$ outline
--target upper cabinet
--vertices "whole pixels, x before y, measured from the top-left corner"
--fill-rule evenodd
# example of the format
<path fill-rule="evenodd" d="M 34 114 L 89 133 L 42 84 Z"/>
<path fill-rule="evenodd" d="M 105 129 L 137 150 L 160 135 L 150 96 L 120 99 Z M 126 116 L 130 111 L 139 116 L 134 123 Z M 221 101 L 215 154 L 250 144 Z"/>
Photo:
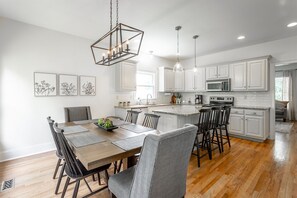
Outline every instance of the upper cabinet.
<path fill-rule="evenodd" d="M 257 60 L 250 60 L 252 61 L 234 63 L 230 65 L 231 81 L 231 90 L 234 91 L 267 91 L 268 89 L 268 60 L 266 59 L 261 59 Z"/>
<path fill-rule="evenodd" d="M 116 65 L 115 73 L 115 77 L 116 91 L 127 91 L 125 92 L 132 91 L 136 91 L 136 74 L 137 68 L 136 63 L 130 62 L 122 62 Z"/>
<path fill-rule="evenodd" d="M 185 77 L 185 76 L 184 72 L 175 72 L 175 85 L 174 90 L 176 91 L 180 91 L 178 92 L 183 91 L 184 91 Z"/>
<path fill-rule="evenodd" d="M 197 72 L 193 72 L 193 69 L 185 70 L 185 91 L 205 91 L 205 68 L 197 68 Z"/>
<path fill-rule="evenodd" d="M 229 78 L 229 65 L 220 65 L 216 66 L 212 66 L 206 67 L 206 80 L 209 80 L 223 78 Z"/>
<path fill-rule="evenodd" d="M 171 92 L 175 90 L 175 73 L 172 68 L 160 67 L 159 68 L 159 91 L 162 92 L 167 92 L 165 91 Z"/>

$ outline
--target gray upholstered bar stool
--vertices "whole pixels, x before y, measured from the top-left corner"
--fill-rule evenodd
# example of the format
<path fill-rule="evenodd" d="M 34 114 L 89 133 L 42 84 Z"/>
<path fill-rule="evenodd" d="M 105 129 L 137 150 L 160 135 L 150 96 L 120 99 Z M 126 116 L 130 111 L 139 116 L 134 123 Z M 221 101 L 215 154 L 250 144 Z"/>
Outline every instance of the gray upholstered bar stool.
<path fill-rule="evenodd" d="M 146 136 L 141 152 L 139 163 L 135 166 L 111 176 L 108 183 L 108 186 L 113 196 L 120 198 L 179 198 L 184 197 L 186 192 L 186 181 L 188 165 L 192 149 L 197 131 L 197 127 L 193 125 L 186 125 L 185 127 L 164 133 L 160 135 L 150 134 Z"/>
<path fill-rule="evenodd" d="M 91 111 L 89 106 L 82 106 L 78 107 L 66 107 L 64 108 L 65 118 L 65 122 L 79 121 L 84 120 L 92 120 Z"/>

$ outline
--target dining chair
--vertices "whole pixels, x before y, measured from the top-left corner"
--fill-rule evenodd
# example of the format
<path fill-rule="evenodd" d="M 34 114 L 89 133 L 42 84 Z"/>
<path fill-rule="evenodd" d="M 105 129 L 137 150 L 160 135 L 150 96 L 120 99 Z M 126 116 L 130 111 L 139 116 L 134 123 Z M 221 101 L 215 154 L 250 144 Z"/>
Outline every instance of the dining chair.
<path fill-rule="evenodd" d="M 85 178 L 97 174 L 99 178 L 100 172 L 105 172 L 106 181 L 106 185 L 109 177 L 108 173 L 107 171 L 111 164 L 108 164 L 91 170 L 87 170 L 83 165 L 76 157 L 70 146 L 63 133 L 65 131 L 62 129 L 58 128 L 58 126 L 56 122 L 54 125 L 54 129 L 57 135 L 61 151 L 65 159 L 65 172 L 67 176 L 66 182 L 61 196 L 62 198 L 65 197 L 66 192 L 69 184 L 70 184 L 70 179 L 74 179 L 75 186 L 72 197 L 76 198 L 79 190 L 80 182 L 82 180 L 84 180 L 90 192 L 91 193 L 86 196 L 90 196 L 108 187 L 107 186 L 107 185 L 95 191 L 92 191 Z"/>
<path fill-rule="evenodd" d="M 227 139 L 227 140 L 226 144 L 227 142 L 230 148 L 231 146 L 229 135 L 228 128 L 230 115 L 231 111 L 231 107 L 229 106 L 224 106 L 222 109 L 221 118 L 219 124 L 220 136 L 221 144 L 221 148 L 223 152 L 224 150 L 224 144 L 223 139 Z M 225 130 L 225 135 L 223 135 L 223 130 Z"/>
<path fill-rule="evenodd" d="M 53 177 L 53 179 L 55 179 L 59 169 L 62 165 L 58 179 L 58 181 L 55 190 L 55 194 L 58 194 L 59 189 L 64 172 L 65 168 L 65 164 L 64 157 L 61 150 L 58 140 L 58 138 L 53 126 L 54 124 L 54 120 L 52 120 L 50 116 L 46 118 L 47 119 L 50 129 L 52 135 L 56 148 L 56 155 L 58 158 L 58 160 L 55 169 Z"/>
<path fill-rule="evenodd" d="M 157 129 L 158 123 L 160 116 L 155 114 L 147 113 L 145 113 L 145 117 L 143 122 L 142 125 L 143 126 L 150 128 Z"/>
<path fill-rule="evenodd" d="M 91 112 L 90 107 L 91 106 L 80 106 L 78 107 L 66 107 L 64 108 L 65 118 L 65 122 L 79 121 L 84 120 L 92 120 Z"/>
<path fill-rule="evenodd" d="M 198 124 L 195 124 L 198 128 L 192 150 L 192 155 L 198 156 L 197 157 L 198 167 L 200 167 L 200 159 L 206 155 L 207 153 L 210 159 L 212 159 L 210 136 L 209 130 L 210 124 L 209 125 L 211 111 L 210 108 L 203 108 L 199 110 Z M 200 155 L 200 148 L 205 148 L 206 147 L 208 152 L 202 155 Z M 194 152 L 195 148 L 196 146 L 196 153 Z M 202 137 L 202 138 L 199 137 L 203 136 Z M 202 139 L 201 141 L 199 140 Z"/>
<path fill-rule="evenodd" d="M 121 198 L 179 198 L 184 197 L 186 192 L 186 182 L 188 165 L 191 153 L 192 146 L 194 142 L 197 130 L 196 126 L 188 124 L 185 127 L 157 135 L 158 134 L 150 134 L 146 136 L 141 152 L 139 163 L 135 166 L 121 172 L 110 177 L 108 183 L 108 187 L 114 197 Z"/>
<path fill-rule="evenodd" d="M 127 114 L 125 120 L 127 122 L 129 122 L 135 124 L 137 123 L 138 117 L 141 112 L 142 111 L 131 110 L 127 110 Z"/>

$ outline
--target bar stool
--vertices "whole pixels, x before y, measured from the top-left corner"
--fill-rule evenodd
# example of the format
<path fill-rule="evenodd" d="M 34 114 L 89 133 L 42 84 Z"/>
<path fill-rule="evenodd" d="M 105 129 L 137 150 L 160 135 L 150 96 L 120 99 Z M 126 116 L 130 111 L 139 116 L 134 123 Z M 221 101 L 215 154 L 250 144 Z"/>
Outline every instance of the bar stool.
<path fill-rule="evenodd" d="M 221 107 L 217 106 L 211 108 L 211 116 L 209 124 L 209 130 L 212 130 L 212 144 L 217 144 L 220 153 L 222 152 L 221 148 L 221 144 L 219 138 L 218 131 L 221 115 L 222 110 Z M 213 139 L 216 137 L 216 140 Z M 215 147 L 213 150 L 216 149 Z"/>
<path fill-rule="evenodd" d="M 211 111 L 209 108 L 204 108 L 206 109 L 201 109 L 199 115 L 198 122 L 199 123 L 195 124 L 198 128 L 195 140 L 193 147 L 192 152 L 193 155 L 197 156 L 198 166 L 199 168 L 200 166 L 200 159 L 206 155 L 207 153 L 200 155 L 200 147 L 204 147 L 206 144 L 206 146 L 208 153 L 209 159 L 212 159 L 210 139 L 209 127 L 209 123 Z M 199 139 L 199 135 L 203 135 L 202 140 L 200 143 Z M 194 153 L 194 150 L 196 146 L 197 153 Z"/>
<path fill-rule="evenodd" d="M 222 109 L 221 117 L 219 125 L 220 134 L 221 146 L 222 151 L 224 151 L 224 144 L 229 143 L 228 144 L 230 148 L 231 146 L 228 130 L 229 120 L 230 116 L 231 108 L 230 106 L 224 106 Z M 223 140 L 223 139 L 227 139 L 227 142 L 224 143 Z M 225 135 L 223 135 L 222 130 L 225 130 Z"/>

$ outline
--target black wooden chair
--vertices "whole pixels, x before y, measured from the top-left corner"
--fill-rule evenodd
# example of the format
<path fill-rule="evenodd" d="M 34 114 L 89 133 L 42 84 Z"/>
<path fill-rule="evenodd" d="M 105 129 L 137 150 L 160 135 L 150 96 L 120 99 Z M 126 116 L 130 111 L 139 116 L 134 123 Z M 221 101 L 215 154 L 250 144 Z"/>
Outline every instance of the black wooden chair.
<path fill-rule="evenodd" d="M 224 144 L 228 143 L 229 147 L 231 147 L 231 145 L 228 130 L 229 120 L 231 111 L 231 107 L 229 106 L 224 106 L 222 109 L 221 118 L 219 124 L 220 136 L 221 148 L 223 152 L 224 150 Z M 224 143 L 223 140 L 223 139 L 225 139 L 228 141 Z M 223 134 L 222 130 L 225 130 L 225 135 Z"/>
<path fill-rule="evenodd" d="M 55 179 L 58 172 L 60 166 L 62 166 L 58 179 L 57 186 L 56 184 L 55 194 L 58 194 L 59 189 L 62 178 L 64 173 L 65 167 L 64 157 L 61 151 L 60 145 L 59 144 L 57 135 L 55 131 L 54 130 L 54 120 L 52 120 L 50 116 L 46 118 L 47 119 L 50 129 L 52 136 L 53 137 L 56 148 L 56 155 L 58 158 L 58 159 L 54 173 L 53 178 L 54 179 Z"/>
<path fill-rule="evenodd" d="M 160 116 L 155 114 L 147 113 L 145 113 L 145 117 L 143 122 L 142 125 L 143 126 L 150 128 L 157 129 L 158 123 Z"/>
<path fill-rule="evenodd" d="M 85 169 L 83 165 L 76 157 L 68 143 L 63 133 L 64 132 L 62 129 L 58 128 L 57 124 L 58 123 L 54 124 L 54 129 L 57 135 L 62 154 L 64 155 L 66 165 L 65 166 L 65 172 L 67 176 L 66 182 L 61 196 L 62 198 L 65 196 L 68 186 L 70 183 L 70 179 L 73 179 L 76 184 L 74 190 L 72 197 L 75 198 L 77 197 L 78 192 L 81 180 L 84 180 L 90 192 L 91 193 L 86 196 L 90 196 L 108 187 L 107 185 L 99 189 L 95 191 L 92 191 L 92 190 L 85 179 L 87 177 L 97 174 L 99 178 L 100 172 L 104 171 L 106 176 L 106 180 L 108 180 L 109 176 L 107 171 L 111 164 L 108 164 L 98 168 L 90 170 Z M 106 181 L 106 185 L 109 182 L 107 181 Z"/>
<path fill-rule="evenodd" d="M 211 110 L 208 108 L 204 108 L 199 111 L 200 112 L 199 115 L 198 122 L 199 123 L 195 124 L 198 128 L 197 133 L 193 147 L 192 152 L 193 155 L 197 156 L 198 166 L 199 168 L 200 166 L 200 159 L 206 155 L 207 153 L 210 159 L 212 159 L 212 154 L 210 137 L 209 128 L 210 124 L 209 123 L 211 114 Z M 202 155 L 200 155 L 200 148 L 202 147 L 206 147 L 208 152 Z M 202 134 L 202 141 L 199 141 L 199 136 L 201 136 Z M 195 147 L 196 147 L 196 151 L 197 153 L 194 152 Z"/>

